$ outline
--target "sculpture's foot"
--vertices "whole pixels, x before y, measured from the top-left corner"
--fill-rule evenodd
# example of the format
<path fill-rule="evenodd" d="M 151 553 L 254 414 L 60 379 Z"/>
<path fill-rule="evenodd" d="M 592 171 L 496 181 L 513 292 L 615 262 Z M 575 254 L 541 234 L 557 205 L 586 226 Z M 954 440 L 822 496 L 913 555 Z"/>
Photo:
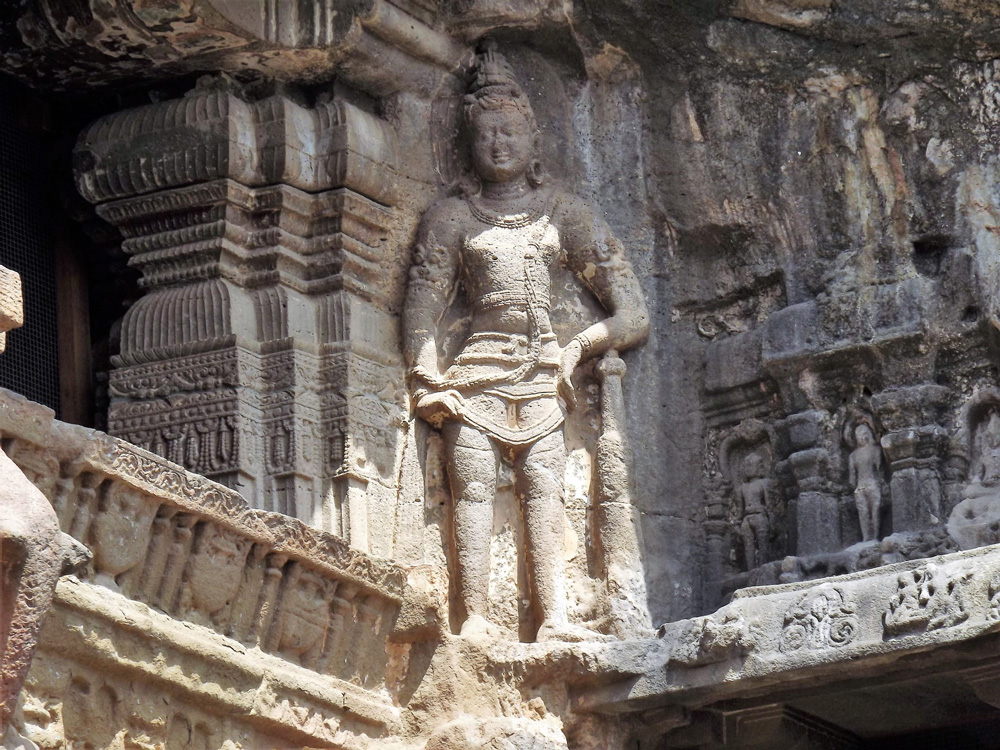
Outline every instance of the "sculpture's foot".
<path fill-rule="evenodd" d="M 536 636 L 536 642 L 563 642 L 568 643 L 589 642 L 608 642 L 616 640 L 613 636 L 597 632 L 580 625 L 563 622 L 551 622 L 547 620 L 540 626 Z"/>
<path fill-rule="evenodd" d="M 501 638 L 502 634 L 499 628 L 482 616 L 473 614 L 467 617 L 460 630 L 460 637 L 471 640 L 496 640 Z"/>

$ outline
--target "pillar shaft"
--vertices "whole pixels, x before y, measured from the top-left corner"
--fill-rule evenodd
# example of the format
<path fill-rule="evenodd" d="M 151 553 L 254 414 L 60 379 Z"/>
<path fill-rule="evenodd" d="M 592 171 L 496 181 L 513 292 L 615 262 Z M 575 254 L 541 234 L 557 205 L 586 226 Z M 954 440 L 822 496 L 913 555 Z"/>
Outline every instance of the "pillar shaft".
<path fill-rule="evenodd" d="M 129 309 L 121 323 L 121 343 L 110 378 L 109 431 L 242 492 L 255 507 L 281 512 L 337 533 L 352 532 L 352 542 L 367 550 L 369 492 L 392 487 L 403 392 L 395 309 L 402 294 L 407 258 L 389 250 L 395 192 L 395 135 L 386 123 L 338 99 L 307 108 L 282 95 L 250 102 L 239 93 L 219 84 L 202 86 L 184 98 L 103 117 L 83 134 L 76 148 L 78 186 L 103 218 L 120 229 L 131 265 L 141 270 L 144 296 Z"/>

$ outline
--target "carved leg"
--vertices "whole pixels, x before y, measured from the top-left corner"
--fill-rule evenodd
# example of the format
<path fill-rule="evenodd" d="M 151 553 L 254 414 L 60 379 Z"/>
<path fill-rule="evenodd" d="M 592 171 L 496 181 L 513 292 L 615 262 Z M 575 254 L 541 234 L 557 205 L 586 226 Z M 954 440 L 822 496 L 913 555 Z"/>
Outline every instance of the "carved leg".
<path fill-rule="evenodd" d="M 877 539 L 878 519 L 879 511 L 875 489 L 857 488 L 854 493 L 856 506 L 858 511 L 863 541 L 871 541 Z"/>
<path fill-rule="evenodd" d="M 488 628 L 489 552 L 493 521 L 493 506 L 496 490 L 499 455 L 496 448 L 486 435 L 467 425 L 452 422 L 444 425 L 443 434 L 448 465 L 448 473 L 454 505 L 454 530 L 457 570 L 457 590 L 460 607 L 460 617 L 464 618 L 461 631 L 463 635 L 474 635 Z"/>
<path fill-rule="evenodd" d="M 768 519 L 764 513 L 755 516 L 753 525 L 756 543 L 756 554 L 758 566 L 770 559 L 769 538 L 769 533 L 770 529 Z"/>
<path fill-rule="evenodd" d="M 757 540 L 753 527 L 752 516 L 748 516 L 744 518 L 740 528 L 740 534 L 744 548 L 744 554 L 747 571 L 754 570 L 757 566 L 758 555 Z"/>
<path fill-rule="evenodd" d="M 578 640 L 591 634 L 577 633 L 567 626 L 567 613 L 563 556 L 564 519 L 563 494 L 566 453 L 563 434 L 560 430 L 545 437 L 523 450 L 515 464 L 515 491 L 523 507 L 526 552 L 534 597 L 540 609 L 543 622 L 538 632 L 537 640 Z"/>
<path fill-rule="evenodd" d="M 13 548 L 20 559 L 20 575 L 12 590 L 4 593 L 4 603 L 11 602 L 12 608 L 4 612 L 5 630 L 0 676 L 0 735 L 1 737 L 13 712 L 37 644 L 37 637 L 44 615 L 48 610 L 54 597 L 55 587 L 61 572 L 61 562 L 52 555 L 57 529 L 54 524 L 48 529 L 38 529 L 30 536 L 22 534 L 9 527 L 0 529 L 0 544 L 7 550 Z"/>

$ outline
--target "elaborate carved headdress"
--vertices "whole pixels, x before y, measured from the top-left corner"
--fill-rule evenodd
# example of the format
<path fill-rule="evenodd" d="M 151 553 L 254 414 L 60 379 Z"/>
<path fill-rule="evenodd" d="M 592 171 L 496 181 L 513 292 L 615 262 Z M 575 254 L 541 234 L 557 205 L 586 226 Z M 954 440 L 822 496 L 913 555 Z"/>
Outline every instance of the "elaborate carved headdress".
<path fill-rule="evenodd" d="M 469 92 L 465 98 L 466 118 L 471 121 L 477 110 L 495 110 L 507 107 L 514 108 L 525 116 L 532 131 L 536 130 L 536 122 L 530 102 L 517 80 L 514 71 L 503 55 L 498 52 L 495 42 L 485 39 L 479 47 L 469 86 Z"/>

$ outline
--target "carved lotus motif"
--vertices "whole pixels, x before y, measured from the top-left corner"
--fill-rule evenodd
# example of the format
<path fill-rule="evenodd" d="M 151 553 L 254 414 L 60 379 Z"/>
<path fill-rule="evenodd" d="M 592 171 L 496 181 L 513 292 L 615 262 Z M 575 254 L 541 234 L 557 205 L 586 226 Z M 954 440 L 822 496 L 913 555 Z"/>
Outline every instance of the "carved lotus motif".
<path fill-rule="evenodd" d="M 859 626 L 854 607 L 840 588 L 824 585 L 810 590 L 786 613 L 779 647 L 782 652 L 791 652 L 803 649 L 817 649 L 843 646 L 852 642 L 857 635 Z"/>
<path fill-rule="evenodd" d="M 197 550 L 191 557 L 188 581 L 194 608 L 209 616 L 218 613 L 236 594 L 241 580 L 250 543 L 248 539 L 228 530 L 212 525 L 205 529 Z"/>
<path fill-rule="evenodd" d="M 98 572 L 114 577 L 133 568 L 143 560 L 149 544 L 153 521 L 158 507 L 149 497 L 137 489 L 121 483 L 112 483 L 107 487 L 98 512 L 90 527 L 90 540 Z"/>

